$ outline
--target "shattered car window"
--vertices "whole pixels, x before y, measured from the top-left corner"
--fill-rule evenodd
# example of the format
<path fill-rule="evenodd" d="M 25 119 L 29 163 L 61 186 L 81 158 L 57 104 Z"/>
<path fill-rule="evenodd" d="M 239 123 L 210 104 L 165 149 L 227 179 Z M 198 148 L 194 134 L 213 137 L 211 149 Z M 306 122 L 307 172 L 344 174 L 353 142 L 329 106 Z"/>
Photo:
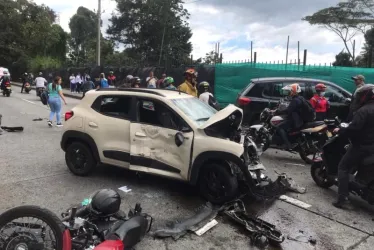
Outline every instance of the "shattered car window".
<path fill-rule="evenodd" d="M 192 98 L 185 98 L 171 99 L 172 102 L 185 114 L 193 121 L 199 126 L 203 124 L 213 115 L 218 111 L 216 110 L 207 104 L 194 97 L 190 97 Z"/>

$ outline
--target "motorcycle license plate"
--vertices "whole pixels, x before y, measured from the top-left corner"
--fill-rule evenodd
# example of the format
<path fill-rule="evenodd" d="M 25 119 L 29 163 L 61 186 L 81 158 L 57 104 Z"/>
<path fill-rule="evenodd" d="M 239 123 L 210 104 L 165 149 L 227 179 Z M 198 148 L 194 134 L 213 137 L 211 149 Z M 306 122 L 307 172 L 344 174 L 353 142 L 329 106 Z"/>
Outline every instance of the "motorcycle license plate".
<path fill-rule="evenodd" d="M 328 137 L 328 138 L 332 137 L 332 133 L 329 131 L 326 132 L 326 133 Z"/>

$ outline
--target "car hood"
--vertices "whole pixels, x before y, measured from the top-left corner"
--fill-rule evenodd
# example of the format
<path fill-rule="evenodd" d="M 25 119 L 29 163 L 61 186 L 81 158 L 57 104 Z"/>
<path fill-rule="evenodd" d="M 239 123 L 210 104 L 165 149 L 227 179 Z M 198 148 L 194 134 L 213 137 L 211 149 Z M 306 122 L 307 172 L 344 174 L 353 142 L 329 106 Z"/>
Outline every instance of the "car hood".
<path fill-rule="evenodd" d="M 230 125 L 230 126 L 234 128 L 234 129 L 238 129 L 242 123 L 243 113 L 242 109 L 239 108 L 231 104 L 230 103 L 227 107 L 219 111 L 208 119 L 208 120 L 198 128 L 203 129 L 205 129 L 213 126 L 221 122 L 225 122 L 225 119 Z"/>

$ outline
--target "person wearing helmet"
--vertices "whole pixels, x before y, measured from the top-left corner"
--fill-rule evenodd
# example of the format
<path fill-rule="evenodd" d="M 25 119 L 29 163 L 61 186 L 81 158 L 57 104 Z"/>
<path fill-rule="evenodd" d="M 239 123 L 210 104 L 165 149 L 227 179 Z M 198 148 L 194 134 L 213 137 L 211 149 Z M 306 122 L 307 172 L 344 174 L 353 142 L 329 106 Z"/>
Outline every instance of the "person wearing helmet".
<path fill-rule="evenodd" d="M 286 86 L 281 89 L 289 93 L 290 101 L 286 111 L 287 115 L 287 119 L 281 124 L 277 128 L 277 132 L 282 139 L 285 145 L 285 150 L 292 151 L 295 145 L 291 145 L 288 139 L 288 131 L 292 129 L 297 129 L 303 126 L 304 123 L 300 113 L 301 113 L 303 103 L 302 96 L 299 96 L 301 89 L 299 83 L 295 83 Z"/>
<path fill-rule="evenodd" d="M 197 76 L 197 72 L 193 69 L 187 69 L 184 73 L 185 80 L 182 84 L 178 86 L 178 90 L 179 90 L 193 96 L 197 97 L 198 93 L 196 86 L 197 84 L 197 80 L 196 82 Z"/>
<path fill-rule="evenodd" d="M 0 79 L 1 85 L 1 90 L 4 90 L 5 84 L 6 82 L 10 82 L 11 79 L 10 78 L 9 72 L 5 70 L 3 71 L 3 75 Z"/>
<path fill-rule="evenodd" d="M 131 88 L 140 88 L 140 85 L 141 81 L 139 77 L 133 77 L 131 80 Z"/>
<path fill-rule="evenodd" d="M 174 90 L 178 89 L 173 85 L 174 81 L 175 80 L 171 77 L 166 77 L 163 82 L 163 85 L 165 89 Z"/>
<path fill-rule="evenodd" d="M 113 71 L 110 71 L 107 80 L 108 78 L 108 83 L 110 87 L 115 87 L 116 81 L 116 76 L 115 76 Z"/>
<path fill-rule="evenodd" d="M 35 78 L 34 82 L 36 87 L 36 95 L 38 96 L 39 91 L 37 91 L 41 88 L 45 88 L 47 83 L 48 83 L 46 79 L 43 77 L 43 73 L 41 72 L 39 72 L 39 76 Z"/>
<path fill-rule="evenodd" d="M 343 208 L 350 205 L 348 200 L 349 192 L 349 176 L 354 168 L 360 163 L 363 158 L 374 154 L 374 84 L 367 84 L 356 91 L 356 97 L 359 101 L 357 103 L 357 110 L 354 111 L 352 121 L 346 128 L 338 128 L 334 130 L 334 133 L 338 133 L 342 136 L 347 136 L 352 143 L 341 160 L 338 166 L 338 200 L 332 204 L 336 207 Z"/>
<path fill-rule="evenodd" d="M 22 82 L 21 93 L 23 93 L 24 87 L 26 83 L 28 80 L 28 74 L 26 71 L 22 76 L 21 78 Z"/>
<path fill-rule="evenodd" d="M 202 81 L 204 82 L 200 82 L 198 86 L 199 99 L 217 110 L 221 109 L 220 108 L 218 103 L 211 92 L 210 84 L 206 81 Z"/>
<path fill-rule="evenodd" d="M 324 97 L 325 91 L 327 87 L 322 83 L 318 83 L 315 87 L 316 93 L 310 100 L 310 102 L 316 113 L 316 120 L 319 121 L 323 121 L 327 116 L 327 112 L 330 106 L 329 103 L 329 101 Z"/>

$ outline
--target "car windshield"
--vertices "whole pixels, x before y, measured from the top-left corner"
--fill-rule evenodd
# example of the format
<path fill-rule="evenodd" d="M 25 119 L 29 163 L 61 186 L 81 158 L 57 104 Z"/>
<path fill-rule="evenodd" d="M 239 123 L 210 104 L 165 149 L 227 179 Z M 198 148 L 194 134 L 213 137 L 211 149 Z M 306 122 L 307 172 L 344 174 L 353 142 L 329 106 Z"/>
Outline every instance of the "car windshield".
<path fill-rule="evenodd" d="M 192 98 L 183 98 L 171 99 L 172 102 L 185 114 L 192 120 L 194 121 L 197 126 L 200 126 L 206 122 L 210 117 L 216 113 L 217 113 L 217 110 L 216 110 L 207 104 L 194 97 L 190 97 Z"/>

